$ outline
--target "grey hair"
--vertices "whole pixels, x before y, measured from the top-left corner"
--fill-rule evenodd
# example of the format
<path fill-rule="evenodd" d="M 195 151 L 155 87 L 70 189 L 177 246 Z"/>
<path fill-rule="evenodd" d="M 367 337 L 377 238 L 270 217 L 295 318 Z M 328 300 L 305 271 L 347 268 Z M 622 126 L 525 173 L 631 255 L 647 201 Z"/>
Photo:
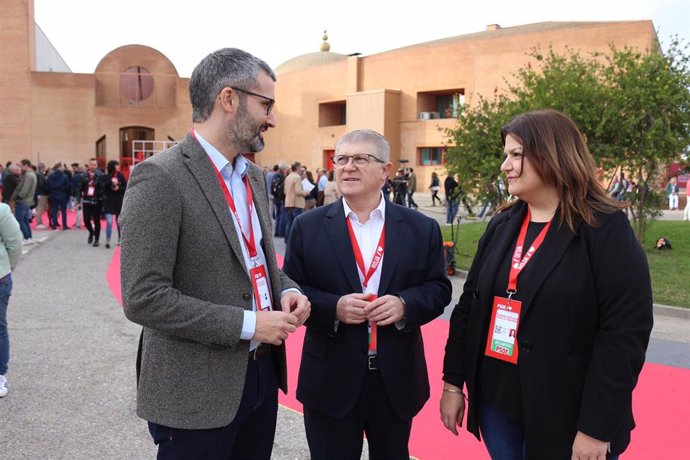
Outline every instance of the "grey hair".
<path fill-rule="evenodd" d="M 382 135 L 375 131 L 366 129 L 362 129 L 349 132 L 340 138 L 337 142 L 335 148 L 336 155 L 343 144 L 356 143 L 367 143 L 373 145 L 375 151 L 371 153 L 373 155 L 386 163 L 390 161 L 390 144 Z"/>
<path fill-rule="evenodd" d="M 234 86 L 246 89 L 252 89 L 257 87 L 257 77 L 261 69 L 276 82 L 276 75 L 269 65 L 262 60 L 244 51 L 234 48 L 223 48 L 208 55 L 197 65 L 192 74 L 189 84 L 189 91 L 193 112 L 193 122 L 198 123 L 206 121 L 210 116 L 214 106 L 216 97 L 224 87 Z M 241 92 L 239 97 L 245 97 Z"/>
<path fill-rule="evenodd" d="M 21 167 L 20 165 L 16 163 L 13 163 L 7 168 L 11 171 L 21 171 Z"/>

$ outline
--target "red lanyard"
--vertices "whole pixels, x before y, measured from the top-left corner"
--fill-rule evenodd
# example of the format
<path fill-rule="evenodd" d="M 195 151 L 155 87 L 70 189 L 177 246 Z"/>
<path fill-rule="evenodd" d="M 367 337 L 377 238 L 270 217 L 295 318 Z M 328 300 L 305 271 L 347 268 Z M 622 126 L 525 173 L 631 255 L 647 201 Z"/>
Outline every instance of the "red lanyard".
<path fill-rule="evenodd" d="M 213 167 L 222 189 L 227 203 L 240 229 L 240 231 L 247 247 L 249 255 L 252 259 L 257 257 L 257 253 L 253 228 L 253 219 L 252 215 L 253 207 L 253 198 L 251 189 L 246 174 L 243 180 L 247 188 L 248 208 L 249 232 L 249 238 L 247 238 L 241 223 L 241 221 L 237 212 L 235 203 L 220 172 L 209 156 L 210 163 Z M 197 140 L 196 134 L 193 128 L 190 130 L 190 134 Z"/>
<path fill-rule="evenodd" d="M 257 257 L 257 253 L 254 234 L 253 231 L 253 220 L 252 216 L 253 206 L 253 198 L 251 189 L 246 174 L 243 180 L 246 186 L 247 191 L 248 205 L 249 235 L 248 239 L 246 235 L 237 212 L 234 200 L 228 189 L 226 184 L 221 174 L 218 170 L 213 162 L 211 162 L 222 189 L 227 203 L 238 224 L 249 253 L 250 258 L 254 258 Z"/>
<path fill-rule="evenodd" d="M 523 221 L 514 252 L 511 263 L 509 277 L 507 292 L 509 296 L 517 292 L 517 279 L 520 273 L 525 266 L 531 259 L 534 254 L 543 242 L 550 226 L 552 219 L 548 222 L 538 235 L 528 250 L 523 257 L 522 255 L 527 231 L 531 215 L 529 209 Z"/>
<path fill-rule="evenodd" d="M 369 281 L 375 272 L 381 261 L 384 253 L 385 241 L 385 223 L 382 229 L 376 252 L 373 257 L 368 272 L 365 268 L 362 254 L 358 243 L 349 217 L 346 218 L 349 234 L 355 257 L 356 262 L 364 278 L 361 285 L 366 288 Z"/>

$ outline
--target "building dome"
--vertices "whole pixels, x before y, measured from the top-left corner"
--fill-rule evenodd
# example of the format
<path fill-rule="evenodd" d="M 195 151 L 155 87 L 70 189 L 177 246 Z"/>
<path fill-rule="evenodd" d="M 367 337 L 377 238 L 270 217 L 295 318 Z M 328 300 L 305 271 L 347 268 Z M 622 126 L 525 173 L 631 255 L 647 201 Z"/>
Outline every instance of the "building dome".
<path fill-rule="evenodd" d="M 282 74 L 330 63 L 346 59 L 349 56 L 341 54 L 330 52 L 330 46 L 327 41 L 328 36 L 325 30 L 322 37 L 323 41 L 318 52 L 304 54 L 291 59 L 278 66 L 275 70 L 276 74 Z"/>

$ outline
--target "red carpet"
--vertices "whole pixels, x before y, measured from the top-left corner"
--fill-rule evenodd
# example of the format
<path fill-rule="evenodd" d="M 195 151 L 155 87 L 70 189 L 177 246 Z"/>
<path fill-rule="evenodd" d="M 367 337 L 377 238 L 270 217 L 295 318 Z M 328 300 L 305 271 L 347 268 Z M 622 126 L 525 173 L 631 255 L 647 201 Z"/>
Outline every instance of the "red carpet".
<path fill-rule="evenodd" d="M 690 459 L 690 445 L 686 423 L 690 420 L 690 370 L 651 363 L 646 363 L 633 397 L 634 412 L 638 427 L 633 431 L 631 444 L 623 456 L 624 460 L 673 459 Z M 422 411 L 414 420 L 410 443 L 410 454 L 421 460 L 443 460 L 453 458 L 480 460 L 489 458 L 482 444 L 463 429 L 457 438 L 445 429 L 440 421 L 438 404 L 440 399 L 443 350 L 447 336 L 449 324 L 448 320 L 438 319 L 423 327 L 425 347 L 431 385 L 431 397 Z M 280 404 L 297 411 L 302 412 L 302 405 L 295 399 L 295 394 L 304 330 L 302 327 L 288 339 L 289 395 L 280 394 Z M 120 254 L 117 247 L 107 272 L 108 284 L 115 297 L 121 302 L 119 266 Z M 282 256 L 279 261 L 282 265 Z"/>

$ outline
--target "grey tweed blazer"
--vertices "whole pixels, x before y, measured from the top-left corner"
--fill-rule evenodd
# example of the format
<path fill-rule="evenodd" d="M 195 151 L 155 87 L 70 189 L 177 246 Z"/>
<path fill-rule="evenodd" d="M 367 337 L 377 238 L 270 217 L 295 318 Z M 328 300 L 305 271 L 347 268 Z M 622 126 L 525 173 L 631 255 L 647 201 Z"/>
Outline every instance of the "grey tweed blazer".
<path fill-rule="evenodd" d="M 181 143 L 137 165 L 132 172 L 125 196 L 120 222 L 122 232 L 121 263 L 122 296 L 125 315 L 130 320 L 143 326 L 137 405 L 137 414 L 145 420 L 172 427 L 187 429 L 208 429 L 228 425 L 234 418 L 240 403 L 247 366 L 249 342 L 240 339 L 243 311 L 251 309 L 252 287 L 232 218 L 209 158 L 195 138 L 188 134 Z M 264 237 L 260 243 L 266 256 L 274 303 L 278 303 L 282 290 L 297 286 L 279 270 L 276 262 L 264 172 L 252 163 L 247 173 L 255 199 L 255 204 Z M 287 391 L 285 350 L 283 346 L 274 349 L 273 357 L 280 388 Z"/>

